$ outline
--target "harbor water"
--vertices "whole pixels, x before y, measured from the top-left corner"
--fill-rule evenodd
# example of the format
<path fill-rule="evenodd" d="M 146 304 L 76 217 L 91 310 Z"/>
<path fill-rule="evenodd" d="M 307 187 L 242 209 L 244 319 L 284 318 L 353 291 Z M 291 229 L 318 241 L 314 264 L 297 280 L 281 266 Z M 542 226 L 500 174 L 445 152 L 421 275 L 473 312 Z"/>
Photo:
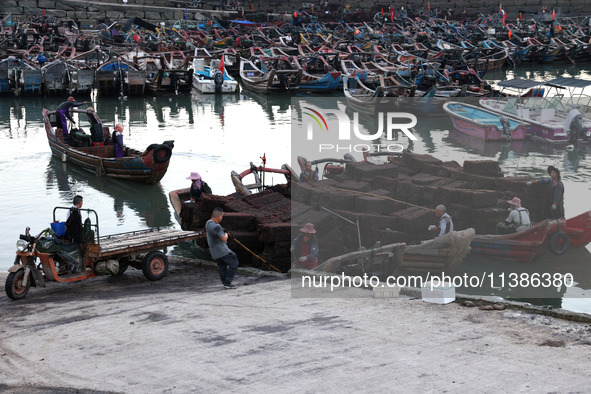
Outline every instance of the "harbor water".
<path fill-rule="evenodd" d="M 123 123 L 125 144 L 141 151 L 151 144 L 174 139 L 174 148 L 168 172 L 159 184 L 153 186 L 102 178 L 52 157 L 44 131 L 41 115 L 42 108 L 53 109 L 66 98 L 0 96 L 0 140 L 3 153 L 0 157 L 0 203 L 3 221 L 0 231 L 0 271 L 6 270 L 13 264 L 16 240 L 28 225 L 34 235 L 50 225 L 54 206 L 68 207 L 76 194 L 84 196 L 84 207 L 98 212 L 101 235 L 144 229 L 150 227 L 179 227 L 168 199 L 169 191 L 190 186 L 186 177 L 193 171 L 199 172 L 216 194 L 229 194 L 235 191 L 229 176 L 232 171 L 243 172 L 251 163 L 260 164 L 262 155 L 266 156 L 268 166 L 278 168 L 283 164 L 293 162 L 290 141 L 291 97 L 257 95 L 243 90 L 237 95 L 207 96 L 196 93 L 169 97 L 131 97 L 125 100 L 97 97 L 76 99 L 88 100 L 104 123 L 112 128 L 117 123 Z M 448 117 L 440 116 L 419 124 L 425 125 L 412 132 L 419 138 L 408 148 L 417 153 L 428 153 L 442 160 L 454 160 L 461 164 L 466 160 L 498 160 L 505 176 L 525 176 L 535 178 L 545 176 L 547 165 L 555 165 L 561 170 L 565 189 L 566 216 L 571 217 L 591 209 L 591 147 L 584 144 L 573 149 L 526 141 L 496 143 L 470 139 L 454 130 Z M 585 298 L 586 291 L 591 295 L 591 276 L 585 274 L 591 266 L 590 246 L 581 250 L 569 250 L 565 256 L 544 255 L 536 263 L 548 270 L 557 267 L 572 269 L 577 283 L 573 287 L 539 298 L 554 300 L 541 303 L 576 311 L 591 313 L 591 298 Z M 490 73 L 485 76 L 490 82 L 518 77 L 545 81 L 560 76 L 591 79 L 585 66 L 557 65 L 528 67 Z M 468 256 L 463 265 L 482 272 L 494 264 L 500 267 L 507 263 Z M 490 288 L 480 294 L 477 289 L 471 289 L 472 294 L 512 296 Z"/>

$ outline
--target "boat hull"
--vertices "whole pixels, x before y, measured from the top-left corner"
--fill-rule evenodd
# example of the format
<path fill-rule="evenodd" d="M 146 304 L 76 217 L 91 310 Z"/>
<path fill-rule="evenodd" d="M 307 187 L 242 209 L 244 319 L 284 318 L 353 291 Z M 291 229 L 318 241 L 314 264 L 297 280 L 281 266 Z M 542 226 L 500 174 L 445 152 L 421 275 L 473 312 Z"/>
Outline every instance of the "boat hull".
<path fill-rule="evenodd" d="M 551 220 L 547 219 L 524 231 L 506 235 L 477 235 L 472 241 L 470 246 L 473 253 L 487 255 L 495 257 L 527 262 L 544 252 L 548 250 L 548 241 L 551 236 L 558 231 L 558 220 Z M 565 220 L 561 218 L 560 223 L 562 229 L 565 225 Z"/>
<path fill-rule="evenodd" d="M 514 140 L 524 140 L 530 127 L 527 123 L 518 123 L 514 121 L 510 121 L 510 137 L 504 134 L 502 128 L 498 115 L 492 112 L 471 105 L 454 102 L 449 102 L 443 105 L 444 110 L 449 116 L 455 128 L 462 133 L 487 141 Z"/>
<path fill-rule="evenodd" d="M 152 144 L 143 152 L 127 149 L 126 157 L 116 158 L 113 145 L 106 145 L 82 147 L 72 147 L 64 142 L 61 129 L 54 130 L 49 119 L 54 114 L 44 109 L 43 115 L 46 133 L 49 145 L 53 155 L 63 162 L 71 163 L 97 175 L 102 176 L 151 184 L 157 184 L 167 172 L 171 152 L 162 152 L 173 148 L 167 146 Z"/>

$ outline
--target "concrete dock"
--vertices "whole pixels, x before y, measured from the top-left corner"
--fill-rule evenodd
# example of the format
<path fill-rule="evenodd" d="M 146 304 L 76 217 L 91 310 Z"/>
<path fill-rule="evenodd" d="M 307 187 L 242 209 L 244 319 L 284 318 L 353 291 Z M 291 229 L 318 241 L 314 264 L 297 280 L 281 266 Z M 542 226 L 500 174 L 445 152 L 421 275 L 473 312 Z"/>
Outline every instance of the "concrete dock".
<path fill-rule="evenodd" d="M 223 290 L 215 271 L 194 260 L 173 257 L 169 275 L 160 282 L 149 282 L 138 270 L 130 269 L 123 277 L 104 277 L 72 284 L 50 283 L 47 288 L 32 288 L 25 300 L 12 301 L 3 295 L 0 299 L 0 392 L 180 392 L 447 392 L 587 392 L 591 337 L 591 325 L 565 321 L 512 309 L 501 311 L 484 311 L 455 303 L 444 305 L 431 304 L 409 297 L 386 299 L 325 299 L 291 298 L 291 281 L 240 275 L 235 282 L 240 286 L 235 290 Z M 6 273 L 0 275 L 0 283 L 5 281 Z"/>

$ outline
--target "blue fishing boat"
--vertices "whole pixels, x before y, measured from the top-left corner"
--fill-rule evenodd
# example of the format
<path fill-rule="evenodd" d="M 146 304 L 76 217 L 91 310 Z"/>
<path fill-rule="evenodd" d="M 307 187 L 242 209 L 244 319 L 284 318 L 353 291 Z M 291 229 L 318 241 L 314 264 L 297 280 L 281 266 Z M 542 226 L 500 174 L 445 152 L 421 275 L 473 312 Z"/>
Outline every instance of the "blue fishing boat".
<path fill-rule="evenodd" d="M 42 72 L 38 67 L 26 60 L 17 58 L 11 56 L 0 61 L 0 93 L 13 93 L 16 95 L 23 93 L 39 93 L 41 90 L 42 80 Z"/>

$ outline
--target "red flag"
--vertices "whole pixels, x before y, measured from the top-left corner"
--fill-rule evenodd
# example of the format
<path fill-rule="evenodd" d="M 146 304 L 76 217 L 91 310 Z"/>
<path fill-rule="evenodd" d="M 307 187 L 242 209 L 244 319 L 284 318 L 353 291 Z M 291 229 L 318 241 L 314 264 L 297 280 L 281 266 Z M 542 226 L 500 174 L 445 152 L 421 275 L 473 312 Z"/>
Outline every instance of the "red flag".
<path fill-rule="evenodd" d="M 520 14 L 519 19 L 522 20 L 523 19 L 521 11 Z"/>
<path fill-rule="evenodd" d="M 381 9 L 381 15 L 383 16 L 384 15 L 384 11 L 382 7 Z"/>
<path fill-rule="evenodd" d="M 502 13 L 502 6 L 500 2 L 499 7 L 499 13 Z"/>
<path fill-rule="evenodd" d="M 552 13 L 552 20 L 556 19 L 555 18 L 555 11 L 553 8 Z"/>
<path fill-rule="evenodd" d="M 218 69 L 220 71 L 223 73 L 224 73 L 224 55 L 223 53 L 220 59 L 220 63 Z"/>
<path fill-rule="evenodd" d="M 42 14 L 42 16 L 45 16 L 46 14 L 46 9 L 43 9 Z"/>
<path fill-rule="evenodd" d="M 393 21 L 394 17 L 394 9 L 392 6 L 391 11 L 391 13 L 390 18 L 391 16 L 391 21 Z"/>
<path fill-rule="evenodd" d="M 430 4 L 430 0 L 428 3 L 428 11 L 431 11 Z"/>

